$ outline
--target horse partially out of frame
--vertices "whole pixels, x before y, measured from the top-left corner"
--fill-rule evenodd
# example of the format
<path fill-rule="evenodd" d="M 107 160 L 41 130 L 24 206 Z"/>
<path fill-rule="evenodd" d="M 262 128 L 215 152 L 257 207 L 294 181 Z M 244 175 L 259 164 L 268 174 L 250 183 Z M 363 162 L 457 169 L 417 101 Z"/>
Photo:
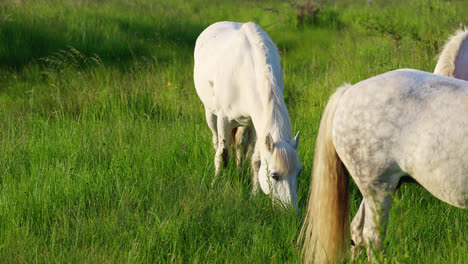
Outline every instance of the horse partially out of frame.
<path fill-rule="evenodd" d="M 460 29 L 452 36 L 449 39 L 444 46 L 438 60 L 434 73 L 442 75 L 456 78 L 468 81 L 468 29 L 465 28 L 464 30 Z"/>
<path fill-rule="evenodd" d="M 297 208 L 297 177 L 302 169 L 297 153 L 299 134 L 292 136 L 290 118 L 283 97 L 284 84 L 277 48 L 267 33 L 254 23 L 218 22 L 205 29 L 197 39 L 194 54 L 194 81 L 197 92 L 204 105 L 207 123 L 213 134 L 213 145 L 215 149 L 215 180 L 220 175 L 229 158 L 229 147 L 231 140 L 231 135 L 237 137 L 235 141 L 241 144 L 248 144 L 250 139 L 256 139 L 254 150 L 252 155 L 253 181 L 253 193 L 257 192 L 259 185 L 265 194 L 271 194 L 276 200 L 286 205 L 292 205 Z M 242 152 L 238 147 L 238 154 Z"/>
<path fill-rule="evenodd" d="M 348 85 L 338 88 L 329 100 L 322 117 L 317 138 L 309 198 L 305 221 L 301 230 L 300 239 L 303 243 L 302 255 L 305 262 L 325 263 L 339 261 L 346 253 L 349 245 L 354 252 L 363 246 L 367 246 L 368 257 L 372 256 L 371 248 L 381 249 L 385 234 L 389 211 L 392 201 L 392 195 L 403 176 L 410 176 L 434 196 L 451 205 L 461 208 L 468 208 L 468 82 L 461 80 L 415 70 L 406 69 L 393 71 L 362 81 L 352 86 Z M 349 174 L 362 193 L 363 199 L 357 212 L 349 227 Z"/>

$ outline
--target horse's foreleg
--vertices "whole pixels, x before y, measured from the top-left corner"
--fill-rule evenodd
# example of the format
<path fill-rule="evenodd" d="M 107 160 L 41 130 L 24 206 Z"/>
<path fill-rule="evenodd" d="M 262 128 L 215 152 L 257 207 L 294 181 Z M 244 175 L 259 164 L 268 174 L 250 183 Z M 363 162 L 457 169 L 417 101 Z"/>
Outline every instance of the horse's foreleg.
<path fill-rule="evenodd" d="M 251 165 L 252 167 L 252 194 L 255 195 L 258 191 L 259 186 L 258 173 L 261 163 L 260 156 L 259 152 L 255 151 L 252 157 Z"/>

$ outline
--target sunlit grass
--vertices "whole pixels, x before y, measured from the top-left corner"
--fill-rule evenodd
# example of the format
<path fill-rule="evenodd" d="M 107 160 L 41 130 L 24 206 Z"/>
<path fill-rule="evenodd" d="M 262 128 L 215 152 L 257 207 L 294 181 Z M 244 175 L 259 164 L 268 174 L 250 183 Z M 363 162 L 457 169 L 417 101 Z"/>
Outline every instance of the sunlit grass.
<path fill-rule="evenodd" d="M 193 49 L 196 38 L 207 25 L 220 20 L 255 21 L 268 32 L 280 50 L 285 80 L 285 99 L 292 121 L 293 131 L 301 130 L 299 154 L 304 170 L 299 180 L 298 198 L 301 210 L 305 207 L 312 166 L 314 143 L 319 121 L 329 95 L 344 82 L 353 83 L 390 70 L 405 67 L 432 71 L 436 63 L 436 54 L 444 41 L 462 23 L 468 24 L 464 1 L 373 1 L 372 6 L 363 1 L 339 1 L 327 3 L 323 16 L 298 26 L 295 6 L 285 1 L 148 1 L 99 1 L 12 0 L 0 2 L 0 259 L 4 262 L 174 262 L 298 263 L 296 238 L 304 216 L 274 208 L 264 194 L 252 197 L 249 165 L 238 171 L 232 161 L 214 188 L 210 187 L 214 169 L 210 132 L 205 123 L 203 107 L 193 87 Z M 397 193 L 398 200 L 392 208 L 385 253 L 379 258 L 384 262 L 425 263 L 461 263 L 468 258 L 467 230 L 468 212 L 443 204 L 416 184 L 404 185 Z M 351 207 L 354 214 L 360 201 L 360 194 L 352 184 Z M 366 261 L 363 255 L 357 262 Z"/>

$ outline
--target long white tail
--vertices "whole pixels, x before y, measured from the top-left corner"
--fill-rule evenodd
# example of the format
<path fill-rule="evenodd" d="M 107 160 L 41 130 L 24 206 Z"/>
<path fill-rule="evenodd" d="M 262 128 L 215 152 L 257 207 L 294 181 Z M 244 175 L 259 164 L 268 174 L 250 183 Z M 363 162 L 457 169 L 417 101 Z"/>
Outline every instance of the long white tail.
<path fill-rule="evenodd" d="M 338 88 L 329 100 L 322 117 L 316 142 L 314 158 L 313 170 L 311 178 L 312 182 L 309 193 L 309 200 L 305 220 L 299 236 L 299 241 L 303 241 L 302 250 L 302 258 L 305 263 L 332 263 L 341 259 L 345 255 L 350 241 L 349 228 L 349 188 L 348 184 L 349 178 L 346 169 L 337 154 L 332 139 L 332 128 L 334 116 L 340 98 L 350 85 L 345 85 Z"/>

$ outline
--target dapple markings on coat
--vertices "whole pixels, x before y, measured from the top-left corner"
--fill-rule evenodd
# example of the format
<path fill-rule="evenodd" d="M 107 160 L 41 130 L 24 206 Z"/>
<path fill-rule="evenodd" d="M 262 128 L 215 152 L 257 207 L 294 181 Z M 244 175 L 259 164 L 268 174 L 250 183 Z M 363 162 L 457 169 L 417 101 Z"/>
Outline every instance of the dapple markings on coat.
<path fill-rule="evenodd" d="M 307 215 L 301 231 L 300 238 L 304 243 L 302 252 L 305 262 L 324 263 L 330 261 L 337 261 L 345 255 L 350 242 L 353 253 L 357 252 L 361 246 L 366 245 L 369 258 L 373 247 L 380 249 L 385 236 L 389 211 L 392 201 L 392 195 L 403 176 L 410 176 L 434 196 L 447 203 L 460 208 L 468 208 L 468 123 L 468 82 L 420 71 L 407 69 L 393 71 L 365 80 L 354 85 L 347 85 L 340 88 L 330 98 L 321 121 L 317 139 Z M 349 227 L 349 199 L 348 174 L 352 177 L 364 197 L 355 217 Z"/>

